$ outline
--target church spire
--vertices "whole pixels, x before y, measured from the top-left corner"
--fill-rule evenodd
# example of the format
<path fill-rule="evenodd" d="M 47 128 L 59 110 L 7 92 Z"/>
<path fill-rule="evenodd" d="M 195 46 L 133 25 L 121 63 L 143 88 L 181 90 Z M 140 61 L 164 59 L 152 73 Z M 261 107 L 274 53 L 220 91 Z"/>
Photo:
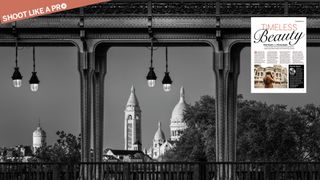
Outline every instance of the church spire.
<path fill-rule="evenodd" d="M 184 88 L 183 85 L 180 89 L 180 101 L 184 101 L 185 91 L 184 93 Z"/>
<path fill-rule="evenodd" d="M 129 98 L 127 102 L 127 106 L 139 106 L 139 103 L 135 93 L 135 89 L 133 85 L 132 84 L 131 91 Z"/>
<path fill-rule="evenodd" d="M 154 141 L 158 142 L 160 140 L 161 141 L 165 141 L 165 137 L 164 133 L 161 128 L 161 123 L 159 120 L 158 124 L 158 128 L 156 132 L 154 137 Z"/>

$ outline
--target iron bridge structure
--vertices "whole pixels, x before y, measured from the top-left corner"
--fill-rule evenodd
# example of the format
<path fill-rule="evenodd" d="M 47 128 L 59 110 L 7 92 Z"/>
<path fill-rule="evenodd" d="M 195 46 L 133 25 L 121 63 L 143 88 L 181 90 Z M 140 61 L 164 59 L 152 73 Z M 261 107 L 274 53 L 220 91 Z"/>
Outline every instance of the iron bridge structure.
<path fill-rule="evenodd" d="M 320 39 L 320 1 L 316 0 L 151 0 L 115 0 L 108 3 L 103 3 L 40 17 L 20 21 L 13 23 L 0 25 L 0 46 L 14 46 L 17 37 L 21 46 L 75 46 L 78 50 L 78 67 L 81 83 L 81 122 L 82 148 L 81 157 L 83 162 L 90 162 L 90 152 L 91 136 L 93 136 L 94 162 L 101 162 L 103 150 L 104 102 L 104 81 L 106 74 L 107 57 L 108 49 L 115 46 L 149 46 L 151 37 L 156 39 L 155 46 L 207 46 L 212 48 L 213 71 L 216 83 L 216 162 L 236 162 L 236 133 L 237 119 L 236 115 L 237 85 L 240 63 L 240 52 L 243 47 L 250 46 L 250 17 L 307 17 L 307 46 L 318 46 Z M 93 132 L 90 131 L 93 125 Z"/>

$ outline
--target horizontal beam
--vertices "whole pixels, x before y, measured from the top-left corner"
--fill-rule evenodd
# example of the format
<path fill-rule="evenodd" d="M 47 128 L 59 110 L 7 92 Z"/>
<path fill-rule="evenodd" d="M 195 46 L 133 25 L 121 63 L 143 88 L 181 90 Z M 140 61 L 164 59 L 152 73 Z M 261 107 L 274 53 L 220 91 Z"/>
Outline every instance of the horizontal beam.
<path fill-rule="evenodd" d="M 155 29 L 213 29 L 216 27 L 216 18 L 212 16 L 183 17 L 179 16 L 171 17 L 160 17 L 158 16 L 153 18 L 153 23 L 152 28 Z M 124 28 L 128 29 L 125 31 L 130 31 L 134 29 L 145 29 L 147 32 L 148 22 L 147 17 L 86 17 L 84 20 L 84 29 L 90 30 L 91 29 L 110 29 L 111 33 L 113 29 Z M 59 28 L 64 29 L 69 29 L 80 30 L 78 24 L 81 18 L 77 17 L 66 17 L 62 18 L 58 17 L 40 17 L 38 18 L 29 19 L 17 22 L 16 25 L 18 32 L 23 31 L 18 29 L 33 29 L 41 31 L 46 31 L 43 29 L 55 29 Z M 250 29 L 251 21 L 250 17 L 243 17 L 239 16 L 237 17 L 221 17 L 220 28 L 225 29 Z M 320 29 L 320 17 L 307 17 L 307 28 L 312 29 Z M 11 24 L 0 24 L 0 29 L 10 29 L 12 28 Z"/>

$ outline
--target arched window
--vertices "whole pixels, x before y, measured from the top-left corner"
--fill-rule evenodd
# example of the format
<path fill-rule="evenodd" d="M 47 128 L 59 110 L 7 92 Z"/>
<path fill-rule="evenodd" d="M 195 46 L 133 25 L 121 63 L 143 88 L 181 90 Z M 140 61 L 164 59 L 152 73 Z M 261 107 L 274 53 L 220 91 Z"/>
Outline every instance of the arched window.
<path fill-rule="evenodd" d="M 127 119 L 130 120 L 132 120 L 132 116 L 130 114 Z"/>

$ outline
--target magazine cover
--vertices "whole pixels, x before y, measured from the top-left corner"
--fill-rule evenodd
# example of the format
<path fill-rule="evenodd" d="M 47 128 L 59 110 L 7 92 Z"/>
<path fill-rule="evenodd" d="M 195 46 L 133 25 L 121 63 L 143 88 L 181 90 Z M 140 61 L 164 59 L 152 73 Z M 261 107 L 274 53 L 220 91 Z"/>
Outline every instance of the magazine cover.
<path fill-rule="evenodd" d="M 306 18 L 302 17 L 251 17 L 251 24 L 251 90 L 252 93 L 306 93 L 306 84 L 307 80 L 306 73 L 306 41 L 307 37 L 306 30 Z"/>
<path fill-rule="evenodd" d="M 320 53 L 320 0 L 74 0 L 0 0 L 0 180 L 320 180 L 320 85 L 319 81 Z"/>

